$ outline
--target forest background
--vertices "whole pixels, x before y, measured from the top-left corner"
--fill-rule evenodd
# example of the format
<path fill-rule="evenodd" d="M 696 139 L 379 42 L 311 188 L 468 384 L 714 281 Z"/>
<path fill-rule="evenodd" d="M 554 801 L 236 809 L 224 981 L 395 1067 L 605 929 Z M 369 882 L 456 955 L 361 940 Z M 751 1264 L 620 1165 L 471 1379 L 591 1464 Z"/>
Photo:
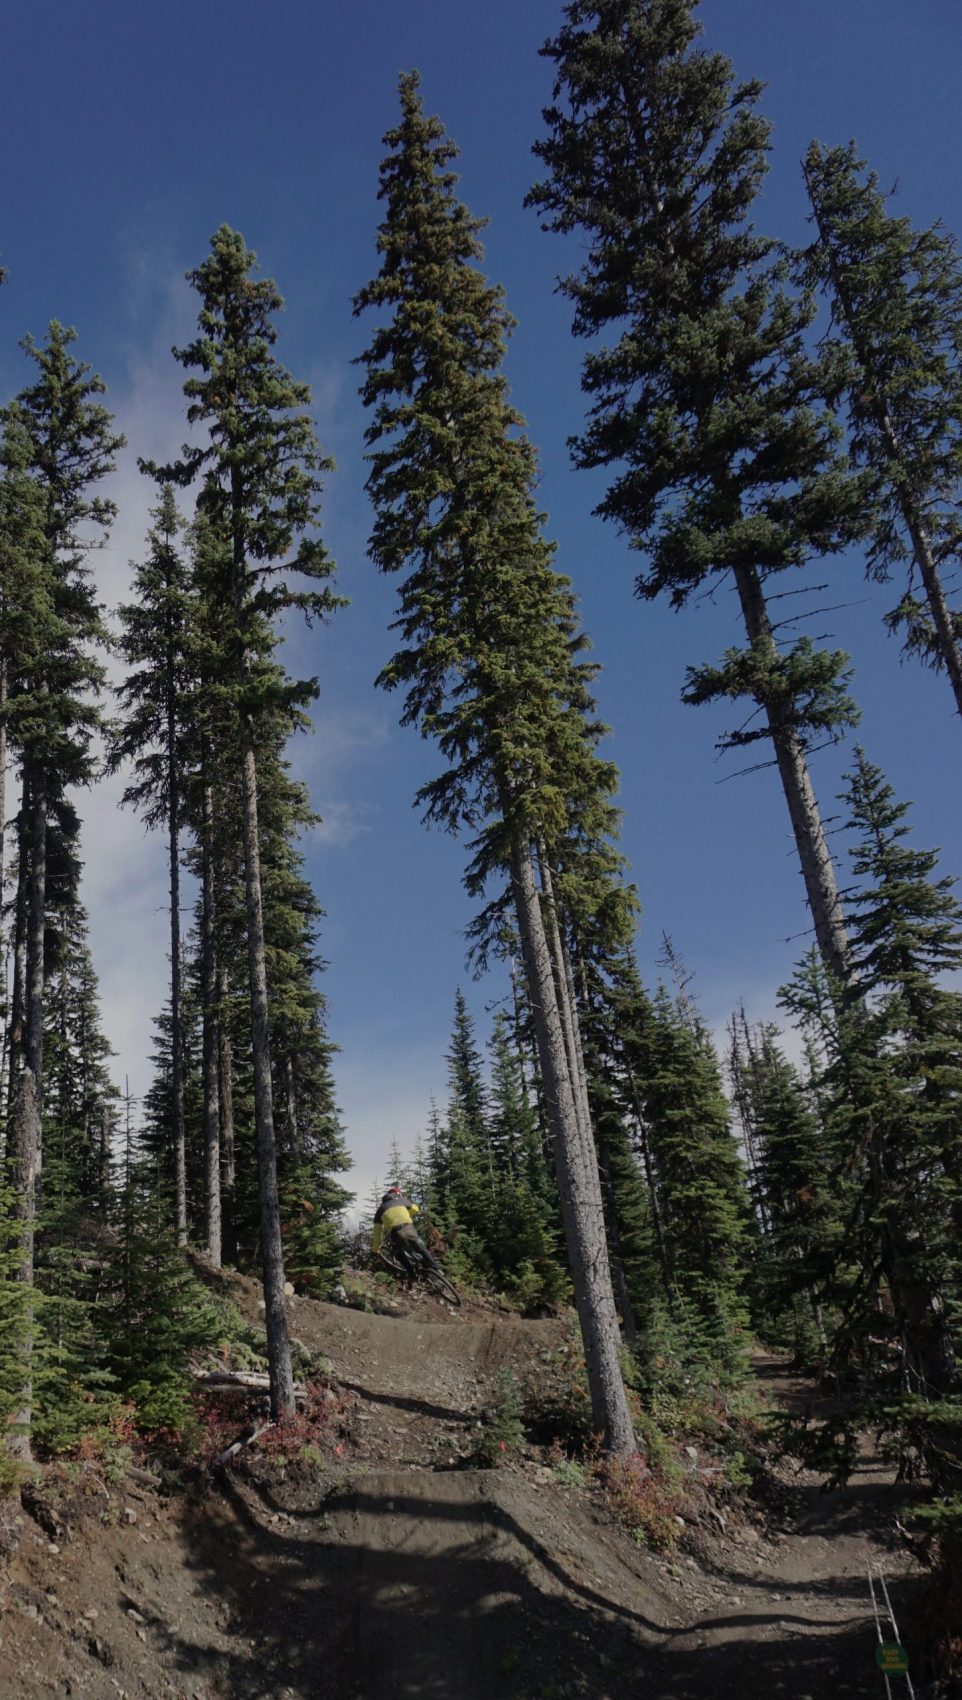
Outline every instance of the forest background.
<path fill-rule="evenodd" d="M 612 528 L 591 517 L 603 477 L 571 471 L 565 438 L 582 423 L 578 346 L 570 339 L 570 309 L 552 290 L 567 257 L 521 202 L 537 170 L 529 152 L 551 79 L 536 50 L 559 21 L 555 0 L 494 0 L 486 6 L 357 0 L 350 6 L 215 0 L 150 12 L 97 0 L 82 10 L 55 3 L 8 8 L 0 79 L 7 152 L 0 387 L 10 395 L 30 379 L 16 338 L 55 317 L 79 327 L 78 353 L 107 379 L 107 401 L 128 441 L 110 489 L 120 511 L 105 551 L 93 559 L 101 599 L 112 609 L 129 593 L 129 561 L 141 558 L 154 487 L 136 469 L 136 456 L 169 458 L 186 438 L 181 372 L 168 351 L 189 338 L 196 308 L 184 276 L 222 220 L 243 231 L 287 299 L 279 356 L 313 386 L 319 437 L 339 465 L 327 483 L 322 528 L 352 605 L 324 632 L 290 628 L 287 667 L 321 676 L 314 735 L 295 740 L 292 760 L 324 822 L 306 838 L 306 872 L 327 912 L 322 934 L 337 1092 L 362 1199 L 395 1136 L 403 1150 L 424 1126 L 431 1093 L 444 1102 L 453 987 L 465 979 L 463 931 L 472 909 L 461 888 L 462 852 L 452 840 L 422 831 L 409 799 L 435 768 L 434 752 L 397 726 L 396 702 L 376 696 L 372 681 L 387 655 L 395 589 L 364 558 L 369 525 L 355 357 L 364 339 L 351 316 L 351 297 L 372 270 L 380 137 L 395 115 L 397 70 L 418 64 L 428 109 L 440 112 L 461 147 L 462 197 L 490 218 L 485 259 L 519 321 L 506 371 L 545 468 L 541 497 L 600 662 L 598 708 L 613 732 L 603 748 L 622 771 L 623 845 L 644 904 L 638 962 L 650 983 L 667 929 L 695 975 L 703 1015 L 718 1030 L 742 999 L 752 1019 L 767 1018 L 807 938 L 803 891 L 774 770 L 734 779 L 738 755 L 717 761 L 712 744 L 730 718 L 723 708 L 686 709 L 678 700 L 686 665 L 719 655 L 738 629 L 733 598 L 725 592 L 676 617 L 631 600 L 636 561 Z M 787 241 L 804 242 L 806 206 L 799 161 L 812 135 L 831 145 L 853 137 L 912 222 L 962 229 L 960 23 L 953 0 L 812 0 L 802 9 L 762 0 L 707 0 L 700 11 L 708 45 L 729 53 L 741 75 L 765 78 L 776 147 L 757 219 Z M 901 659 L 881 623 L 893 590 L 866 583 L 858 550 L 832 564 L 829 590 L 812 604 L 844 604 L 807 627 L 853 654 L 863 743 L 912 810 L 919 842 L 942 845 L 944 870 L 959 869 L 957 739 L 946 682 Z M 102 781 L 82 798 L 85 899 L 115 1077 L 140 1097 L 148 1085 L 151 1021 L 166 1000 L 166 874 L 163 840 L 117 806 L 123 778 Z M 851 752 L 844 745 L 815 758 L 815 780 L 827 811 Z M 505 989 L 495 975 L 465 990 L 477 1014 Z"/>

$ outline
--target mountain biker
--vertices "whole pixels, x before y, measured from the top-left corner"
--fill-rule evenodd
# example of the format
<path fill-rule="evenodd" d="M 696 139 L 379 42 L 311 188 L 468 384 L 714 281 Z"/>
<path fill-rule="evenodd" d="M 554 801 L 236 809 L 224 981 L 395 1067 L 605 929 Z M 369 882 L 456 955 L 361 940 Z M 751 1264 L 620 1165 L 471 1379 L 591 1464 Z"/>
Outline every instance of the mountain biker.
<path fill-rule="evenodd" d="M 397 1185 L 388 1188 L 382 1198 L 374 1217 L 373 1254 L 377 1254 L 381 1246 L 383 1234 L 387 1234 L 393 1251 L 412 1281 L 418 1270 L 419 1261 L 423 1259 L 431 1267 L 438 1268 L 436 1262 L 416 1231 L 413 1219 L 419 1212 L 419 1205 L 406 1197 Z"/>

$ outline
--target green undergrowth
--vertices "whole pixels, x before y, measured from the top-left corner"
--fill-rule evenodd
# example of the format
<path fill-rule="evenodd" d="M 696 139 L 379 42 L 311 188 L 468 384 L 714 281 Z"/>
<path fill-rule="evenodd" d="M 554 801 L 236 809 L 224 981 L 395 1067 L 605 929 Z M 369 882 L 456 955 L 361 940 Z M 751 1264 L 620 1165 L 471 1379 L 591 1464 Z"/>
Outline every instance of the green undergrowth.
<path fill-rule="evenodd" d="M 554 1353 L 543 1353 L 538 1373 L 525 1382 L 521 1417 L 528 1440 L 542 1447 L 559 1483 L 597 1490 L 611 1514 L 642 1544 L 661 1551 L 677 1545 L 690 1521 L 698 1521 L 709 1503 L 733 1499 L 752 1485 L 762 1467 L 766 1428 L 752 1385 L 704 1375 L 686 1387 L 652 1384 L 627 1353 L 623 1365 L 638 1447 L 627 1459 L 605 1459 L 593 1427 L 587 1374 L 575 1326 Z"/>

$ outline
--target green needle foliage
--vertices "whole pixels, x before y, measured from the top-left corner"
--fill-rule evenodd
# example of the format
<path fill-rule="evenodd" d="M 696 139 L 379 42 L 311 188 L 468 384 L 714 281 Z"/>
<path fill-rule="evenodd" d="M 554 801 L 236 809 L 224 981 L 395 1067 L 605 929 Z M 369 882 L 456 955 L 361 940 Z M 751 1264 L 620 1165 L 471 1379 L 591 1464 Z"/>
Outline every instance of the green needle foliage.
<path fill-rule="evenodd" d="M 546 875 L 576 813 L 611 789 L 612 771 L 594 754 L 597 739 L 570 587 L 551 567 L 552 547 L 543 537 L 534 498 L 537 465 L 500 371 L 510 321 L 500 289 L 487 283 L 478 268 L 480 225 L 457 198 L 450 164 L 456 152 L 438 120 L 425 116 L 414 74 L 401 78 L 401 123 L 388 133 L 380 190 L 386 213 L 378 234 L 381 271 L 357 296 L 355 307 L 385 313 L 363 355 L 371 469 L 368 484 L 376 514 L 369 552 L 383 572 L 404 572 L 397 625 L 403 644 L 380 676 L 384 687 L 407 689 L 402 719 L 435 739 L 449 766 L 417 794 L 429 822 L 474 833 L 464 885 L 472 896 L 497 881 L 498 893 L 479 925 L 482 945 L 503 935 L 507 903 L 514 902 L 540 1020 L 544 1070 L 551 1071 L 559 1179 L 582 1328 L 593 1338 L 595 1420 L 619 1451 L 633 1447 L 630 1418 L 617 1362 L 614 1306 L 596 1241 L 602 1230 L 596 1163 L 577 1102 L 575 1056 L 562 1048 L 566 990 L 552 933 Z M 543 884 L 538 895 L 532 860 L 537 850 Z"/>
<path fill-rule="evenodd" d="M 744 1173 L 730 1125 L 730 1110 L 723 1091 L 718 1062 L 710 1038 L 698 1021 L 693 1028 L 662 987 L 654 999 L 646 1046 L 644 1081 L 645 1114 L 668 1263 L 669 1298 L 688 1337 L 688 1348 L 731 1370 L 737 1369 L 743 1352 L 747 1320 L 745 1300 L 747 1194 Z"/>
<path fill-rule="evenodd" d="M 167 1431 L 170 1437 L 183 1430 L 193 1416 L 187 1368 L 189 1353 L 213 1349 L 230 1331 L 230 1319 L 194 1274 L 179 1247 L 165 1195 L 156 1185 L 153 1164 L 145 1167 L 136 1155 L 126 1164 L 116 1212 L 116 1236 L 101 1324 L 109 1344 L 108 1363 L 118 1392 L 135 1407 L 136 1427 L 145 1432 Z"/>
<path fill-rule="evenodd" d="M 184 383 L 189 424 L 204 427 L 203 444 L 185 448 L 182 460 L 165 468 L 148 467 L 163 481 L 187 485 L 201 478 L 196 511 L 208 538 L 204 595 L 212 642 L 202 665 L 228 729 L 228 742 L 240 791 L 262 1250 L 274 1414 L 294 1409 L 293 1383 L 284 1304 L 262 870 L 263 848 L 258 817 L 257 745 L 281 721 L 287 734 L 306 722 L 305 707 L 317 695 L 317 679 L 292 680 L 270 659 L 277 640 L 275 621 L 294 610 L 310 619 L 327 617 L 340 603 L 328 584 L 334 565 L 314 529 L 318 521 L 321 475 L 330 465 L 320 451 L 309 410 L 310 390 L 282 367 L 273 352 L 277 337 L 275 318 L 283 304 L 273 280 L 253 277 L 255 257 L 239 234 L 223 224 L 213 235 L 210 256 L 189 277 L 200 298 L 197 338 L 175 354 L 190 374 Z M 322 588 L 294 589 L 286 575 L 295 574 Z"/>
<path fill-rule="evenodd" d="M 9 717 L 11 739 L 25 762 L 43 770 L 53 799 L 68 786 L 89 784 L 96 770 L 91 741 L 102 719 L 96 701 L 105 677 L 94 648 L 109 641 L 86 557 L 94 546 L 88 528 L 106 533 L 116 513 L 114 502 L 91 491 L 113 468 L 115 455 L 125 439 L 111 431 L 112 417 L 99 400 L 105 384 L 70 352 L 77 334 L 52 321 L 43 345 L 27 337 L 22 346 L 38 368 L 37 382 L 22 391 L 15 406 L 14 430 L 25 432 L 29 445 L 28 467 L 36 485 L 43 544 L 37 567 L 40 594 L 32 602 L 37 618 L 31 625 L 18 683 L 12 683 Z"/>
<path fill-rule="evenodd" d="M 790 1346 L 799 1362 L 813 1363 L 824 1357 L 829 1335 L 820 1295 L 827 1275 L 838 1257 L 841 1232 L 823 1123 L 816 1101 L 779 1046 L 777 1027 L 765 1023 L 755 1032 L 736 1033 L 731 1065 L 742 1130 L 749 1158 L 756 1231 L 752 1247 L 749 1291 L 755 1323 L 766 1336 Z"/>
<path fill-rule="evenodd" d="M 892 215 L 876 178 L 859 158 L 854 145 L 826 149 L 813 142 L 803 165 L 818 238 L 805 255 L 804 274 L 828 292 L 839 337 L 849 361 L 846 390 L 852 451 L 873 482 L 874 510 L 867 571 L 882 582 L 909 563 L 908 586 L 886 621 L 892 631 L 901 631 L 905 649 L 948 677 L 962 715 L 962 615 L 949 607 L 943 576 L 957 571 L 962 543 L 959 509 L 962 473 L 962 261 L 955 238 L 938 226 L 916 231 L 908 218 Z"/>
<path fill-rule="evenodd" d="M 528 196 L 552 231 L 583 235 L 588 256 L 560 285 L 573 303 L 575 335 L 610 339 L 584 357 L 582 381 L 589 403 L 587 427 L 571 447 L 577 466 L 610 468 L 613 479 L 597 511 L 621 526 L 647 561 L 636 582 L 639 595 L 681 608 L 713 581 L 732 576 L 749 646 L 727 651 L 720 665 L 690 668 L 684 698 L 692 704 L 726 698 L 753 706 L 744 723 L 721 739 L 726 749 L 770 739 L 789 806 L 820 947 L 838 979 L 847 978 L 847 953 L 830 855 L 807 773 L 806 756 L 813 745 L 840 737 L 856 720 L 845 655 L 817 650 L 809 638 L 781 640 L 766 605 L 768 581 L 846 545 L 864 529 L 865 490 L 849 467 L 830 404 L 840 382 L 835 351 L 811 351 L 812 295 L 793 296 L 775 242 L 755 232 L 748 217 L 764 178 L 770 126 L 757 110 L 759 83 L 738 84 L 726 57 L 699 49 L 692 0 L 575 0 L 557 37 L 541 50 L 556 68 L 553 102 L 544 112 L 548 133 L 534 148 L 548 171 Z"/>
<path fill-rule="evenodd" d="M 962 961 L 962 914 L 947 879 L 936 877 L 937 856 L 907 844 L 906 806 L 897 802 L 882 773 L 859 752 L 844 796 L 856 842 L 851 858 L 859 883 L 850 896 L 851 929 L 861 998 L 828 1017 L 824 992 L 808 965 L 783 995 L 786 1007 L 809 1029 L 821 1064 L 816 1096 L 825 1131 L 839 1231 L 837 1254 L 822 1291 L 837 1317 L 832 1352 L 843 1384 L 854 1390 L 848 1422 L 839 1419 L 840 1474 L 851 1467 L 858 1424 L 868 1417 L 891 1434 L 900 1452 L 921 1458 L 940 1493 L 957 1492 L 962 1475 L 962 1413 L 958 1404 L 962 1281 L 959 1256 L 960 1188 L 959 1106 L 962 1095 L 962 998 L 943 978 Z"/>

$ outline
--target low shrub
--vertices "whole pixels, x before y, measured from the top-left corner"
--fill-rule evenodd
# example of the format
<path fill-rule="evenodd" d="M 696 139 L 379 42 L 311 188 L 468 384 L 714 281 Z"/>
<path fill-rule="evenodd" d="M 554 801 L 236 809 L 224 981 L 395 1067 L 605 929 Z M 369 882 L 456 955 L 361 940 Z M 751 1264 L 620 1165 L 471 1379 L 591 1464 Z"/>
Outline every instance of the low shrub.
<path fill-rule="evenodd" d="M 305 1398 L 294 1413 L 264 1428 L 255 1445 L 258 1457 L 282 1465 L 298 1461 L 314 1467 L 319 1456 L 330 1459 L 344 1449 L 340 1438 L 347 1428 L 348 1412 L 343 1400 L 327 1382 L 318 1380 L 305 1383 Z M 266 1421 L 266 1401 L 260 1396 L 252 1397 L 246 1389 L 230 1389 L 215 1395 L 204 1391 L 196 1398 L 198 1453 L 201 1460 L 209 1464 L 238 1440 L 258 1421 Z M 239 1465 L 246 1463 L 245 1452 L 235 1455 Z"/>
<path fill-rule="evenodd" d="M 483 1412 L 480 1424 L 473 1431 L 470 1460 L 477 1468 L 496 1468 L 507 1462 L 510 1453 L 524 1443 L 525 1431 L 523 1420 L 524 1399 L 521 1385 L 513 1371 L 506 1369 L 498 1373 L 492 1399 Z"/>
<path fill-rule="evenodd" d="M 658 1550 L 666 1550 L 677 1544 L 684 1530 L 682 1512 L 686 1506 L 685 1498 L 677 1484 L 662 1473 L 651 1469 L 641 1453 L 605 1461 L 599 1472 L 605 1501 L 612 1515 L 642 1543 Z"/>

